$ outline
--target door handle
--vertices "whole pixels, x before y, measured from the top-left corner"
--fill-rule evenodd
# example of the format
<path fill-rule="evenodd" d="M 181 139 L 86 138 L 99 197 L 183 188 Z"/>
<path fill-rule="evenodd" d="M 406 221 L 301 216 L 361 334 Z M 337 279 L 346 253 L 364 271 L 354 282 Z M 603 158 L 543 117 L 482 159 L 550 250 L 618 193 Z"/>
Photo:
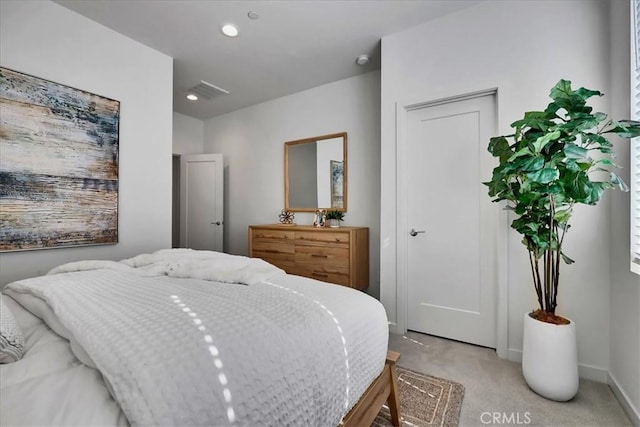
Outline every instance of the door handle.
<path fill-rule="evenodd" d="M 415 237 L 416 236 L 420 233 L 426 233 L 426 230 L 416 230 L 412 228 L 409 233 L 410 235 Z"/>
<path fill-rule="evenodd" d="M 211 225 L 218 225 L 216 226 L 222 225 L 222 222 L 220 221 L 215 221 L 217 222 L 212 222 Z"/>

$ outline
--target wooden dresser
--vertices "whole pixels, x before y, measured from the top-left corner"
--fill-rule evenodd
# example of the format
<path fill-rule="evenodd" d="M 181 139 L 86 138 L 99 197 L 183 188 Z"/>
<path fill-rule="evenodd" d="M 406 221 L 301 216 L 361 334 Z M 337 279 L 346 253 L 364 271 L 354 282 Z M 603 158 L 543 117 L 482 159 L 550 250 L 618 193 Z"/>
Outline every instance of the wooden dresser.
<path fill-rule="evenodd" d="M 249 225 L 249 256 L 260 258 L 283 269 L 288 273 L 312 278 L 363 290 L 369 286 L 369 229 L 365 227 L 340 227 L 336 228 L 305 226 L 284 226 L 276 225 Z"/>

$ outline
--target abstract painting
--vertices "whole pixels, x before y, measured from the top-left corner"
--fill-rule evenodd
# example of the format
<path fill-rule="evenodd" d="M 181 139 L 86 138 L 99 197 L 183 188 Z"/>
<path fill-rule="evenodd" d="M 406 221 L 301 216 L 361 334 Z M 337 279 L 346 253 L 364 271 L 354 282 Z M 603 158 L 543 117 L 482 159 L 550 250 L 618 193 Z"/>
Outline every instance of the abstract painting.
<path fill-rule="evenodd" d="M 344 208 L 343 197 L 343 190 L 344 174 L 343 161 L 330 160 L 331 196 L 331 208 Z"/>
<path fill-rule="evenodd" d="M 0 67 L 0 251 L 9 251 L 118 243 L 118 206 L 119 102 L 111 99 L 8 69 Z"/>

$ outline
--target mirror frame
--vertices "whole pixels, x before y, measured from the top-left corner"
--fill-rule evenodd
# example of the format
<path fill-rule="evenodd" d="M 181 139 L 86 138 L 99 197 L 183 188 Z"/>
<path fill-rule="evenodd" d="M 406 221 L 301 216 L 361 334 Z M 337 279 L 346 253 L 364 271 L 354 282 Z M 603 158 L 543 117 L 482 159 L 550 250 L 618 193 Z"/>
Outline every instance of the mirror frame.
<path fill-rule="evenodd" d="M 285 209 L 294 212 L 314 212 L 319 209 L 328 210 L 337 210 L 345 212 L 347 211 L 348 191 L 348 173 L 347 150 L 347 132 L 340 132 L 342 133 L 337 133 L 302 139 L 284 142 L 284 187 Z M 289 151 L 289 147 L 304 143 L 317 142 L 328 139 L 341 138 L 343 138 L 343 207 L 341 208 L 322 207 L 306 208 L 298 208 L 290 206 L 289 199 L 289 162 L 288 158 Z"/>

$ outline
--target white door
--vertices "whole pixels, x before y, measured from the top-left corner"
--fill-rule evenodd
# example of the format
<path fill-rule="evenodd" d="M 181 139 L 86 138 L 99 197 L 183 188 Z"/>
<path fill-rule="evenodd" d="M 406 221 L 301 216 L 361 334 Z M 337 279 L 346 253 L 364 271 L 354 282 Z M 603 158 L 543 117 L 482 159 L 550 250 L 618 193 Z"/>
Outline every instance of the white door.
<path fill-rule="evenodd" d="M 224 230 L 223 213 L 223 158 L 221 154 L 201 154 L 197 155 L 181 155 L 180 170 L 180 183 L 181 187 L 180 200 L 180 221 L 181 225 L 180 238 L 180 246 L 193 249 L 223 251 L 223 234 Z"/>
<path fill-rule="evenodd" d="M 407 135 L 407 228 L 408 329 L 489 347 L 496 348 L 497 235 L 497 205 L 492 203 L 482 182 L 490 179 L 493 161 L 486 148 L 491 136 L 495 135 L 495 96 L 491 94 L 407 111 L 406 131 Z"/>

